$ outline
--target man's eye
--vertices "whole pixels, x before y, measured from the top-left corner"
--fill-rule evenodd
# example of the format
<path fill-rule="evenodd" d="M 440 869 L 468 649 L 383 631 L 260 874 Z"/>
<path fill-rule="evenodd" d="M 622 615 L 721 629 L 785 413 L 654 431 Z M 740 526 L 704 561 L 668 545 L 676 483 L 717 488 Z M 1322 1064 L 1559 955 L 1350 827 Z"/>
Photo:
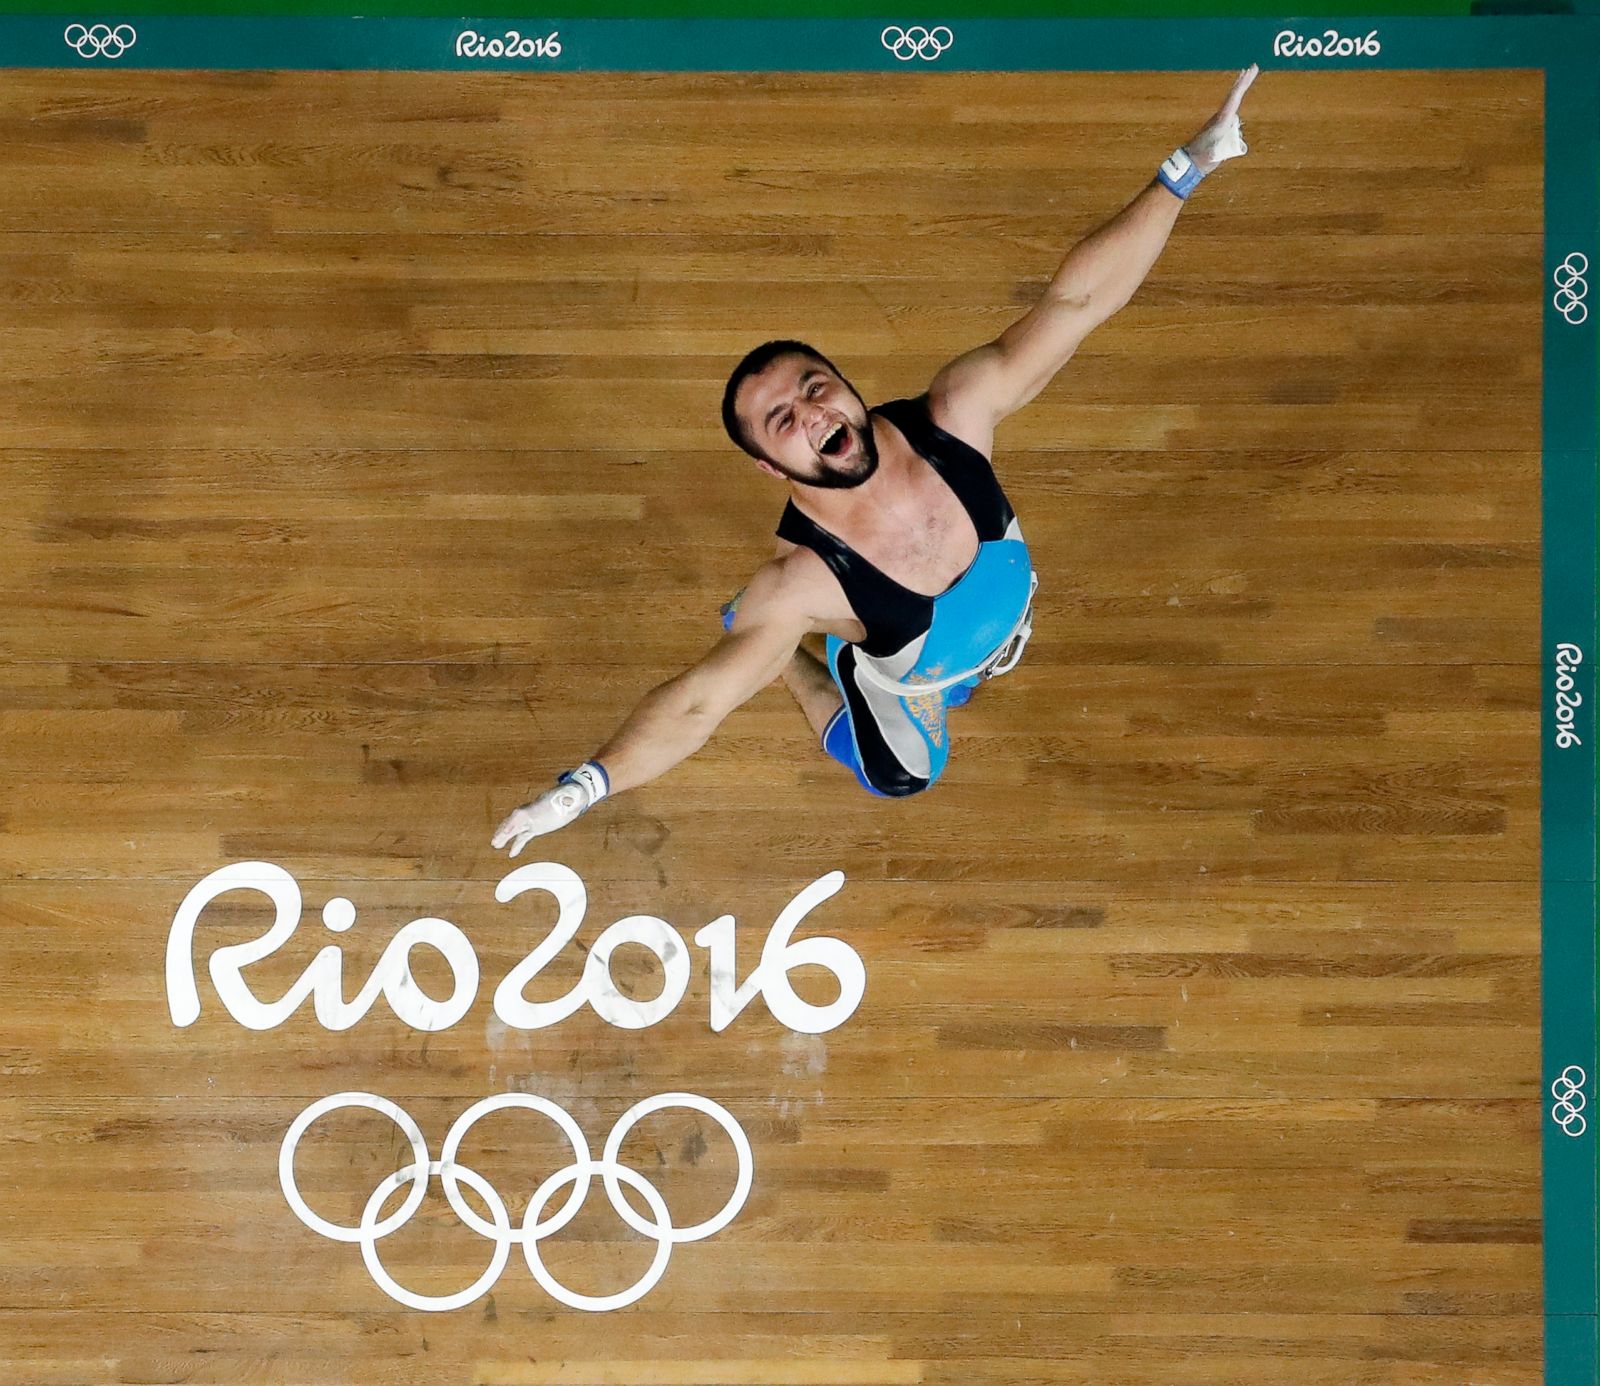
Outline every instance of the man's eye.
<path fill-rule="evenodd" d="M 814 397 L 822 387 L 822 382 L 815 382 L 811 388 L 810 393 Z"/>

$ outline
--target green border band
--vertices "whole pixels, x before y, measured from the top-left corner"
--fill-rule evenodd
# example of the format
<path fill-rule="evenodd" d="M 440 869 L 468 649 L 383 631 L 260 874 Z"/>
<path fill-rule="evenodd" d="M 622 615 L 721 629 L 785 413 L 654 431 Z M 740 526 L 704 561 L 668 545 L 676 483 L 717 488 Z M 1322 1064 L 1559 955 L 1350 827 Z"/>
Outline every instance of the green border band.
<path fill-rule="evenodd" d="M 73 16 L 21 15 L 0 19 L 0 67 L 114 66 L 164 69 L 584 71 L 882 71 L 980 70 L 1173 71 L 1238 69 L 1252 60 L 1282 70 L 1544 67 L 1576 68 L 1575 37 L 1594 32 L 1594 21 L 1570 16 L 1398 18 L 1375 15 L 1329 19 L 1202 20 L 963 20 L 919 12 L 866 20 L 565 19 L 557 15 L 521 19 L 196 17 L 90 11 Z M 885 24 L 951 27 L 955 42 L 934 60 L 897 59 L 879 39 Z M 494 40 L 514 31 L 523 40 L 558 38 L 559 54 L 510 58 L 459 56 L 456 39 L 465 29 Z M 1379 52 L 1363 56 L 1274 56 L 1274 39 L 1284 30 L 1318 42 L 1330 30 L 1352 42 L 1374 35 Z M 117 56 L 78 56 L 63 37 L 73 24 L 133 27 L 137 41 Z"/>
<path fill-rule="evenodd" d="M 1107 0 L 947 0 L 939 7 L 944 18 L 990 19 L 1047 18 L 1171 19 L 1181 17 L 1279 18 L 1280 7 L 1265 0 L 1234 0 L 1230 3 L 1210 3 L 1206 0 L 1138 0 L 1138 4 Z M 793 8 L 779 0 L 564 0 L 560 14 L 568 22 L 581 19 L 794 19 Z M 141 0 L 139 14 L 343 17 L 343 8 L 326 0 Z M 1389 0 L 1354 12 L 1382 15 L 1467 16 L 1478 0 Z M 884 6 L 857 0 L 806 0 L 807 19 L 876 18 Z M 445 0 L 382 0 L 384 17 L 421 16 L 456 20 L 461 8 Z M 1600 7 L 1600 0 L 1489 0 L 1509 13 L 1547 12 L 1554 6 L 1564 10 Z M 79 19 L 82 9 L 71 0 L 49 0 L 28 4 L 0 0 L 0 13 L 53 14 Z M 1320 2 L 1297 11 L 1298 17 L 1312 19 L 1337 18 L 1352 12 L 1352 7 Z M 527 19 L 527 7 L 498 0 L 481 13 Z"/>
<path fill-rule="evenodd" d="M 0 68 L 126 67 L 164 69 L 643 71 L 1230 70 L 1254 61 L 1275 69 L 1535 68 L 1546 73 L 1543 380 L 1541 694 L 1542 1075 L 1540 1085 L 1544 1206 L 1544 1307 L 1547 1386 L 1600 1386 L 1597 1376 L 1596 1171 L 1596 882 L 1595 663 L 1600 654 L 1596 606 L 1597 334 L 1600 294 L 1589 297 L 1587 318 L 1570 323 L 1555 306 L 1556 271 L 1574 253 L 1588 261 L 1587 283 L 1600 278 L 1600 81 L 1594 70 L 1600 19 L 1568 15 L 1401 17 L 1386 14 L 1208 19 L 968 19 L 955 9 L 811 20 L 682 18 L 351 18 L 161 14 L 158 3 L 142 13 L 0 15 Z M 1573 678 L 1582 701 L 1572 725 L 1582 745 L 1556 744 L 1556 655 L 1563 643 L 1583 650 Z M 898 60 L 879 38 L 886 24 L 950 27 L 954 42 L 934 59 Z M 516 58 L 458 54 L 457 37 L 467 28 L 487 37 L 558 35 L 560 51 Z M 65 43 L 66 24 L 131 26 L 137 40 L 118 56 L 81 56 Z M 1378 50 L 1340 55 L 1274 55 L 1275 38 L 1286 29 L 1308 39 L 1333 31 L 1353 41 L 1373 35 Z M 1556 1100 L 1563 1072 L 1576 1083 L 1584 1102 L 1582 1128 Z M 661 12 L 684 0 L 638 0 L 638 9 Z M 396 8 L 427 8 L 433 0 L 394 0 Z M 853 8 L 853 0 L 829 0 L 836 9 Z M 1024 6 L 1057 0 L 1010 0 Z"/>
<path fill-rule="evenodd" d="M 1553 58 L 1546 66 L 1545 250 L 1546 292 L 1543 353 L 1542 775 L 1542 1120 L 1546 1386 L 1594 1386 L 1600 1373 L 1600 1343 L 1597 1338 L 1596 1227 L 1597 1196 L 1595 1083 L 1596 1069 L 1596 843 L 1595 660 L 1600 654 L 1596 607 L 1597 318 L 1593 311 L 1574 323 L 1556 309 L 1557 270 L 1576 253 L 1588 261 L 1588 283 L 1600 275 L 1600 182 L 1600 82 L 1594 74 L 1595 22 L 1585 20 L 1572 31 L 1572 52 L 1590 69 L 1587 77 Z M 1583 662 L 1572 673 L 1581 704 L 1573 724 L 1584 744 L 1565 748 L 1557 743 L 1556 686 L 1558 648 L 1569 643 L 1583 647 Z M 1556 1101 L 1570 1089 L 1563 1075 L 1578 1083 L 1585 1104 L 1579 1122 Z"/>

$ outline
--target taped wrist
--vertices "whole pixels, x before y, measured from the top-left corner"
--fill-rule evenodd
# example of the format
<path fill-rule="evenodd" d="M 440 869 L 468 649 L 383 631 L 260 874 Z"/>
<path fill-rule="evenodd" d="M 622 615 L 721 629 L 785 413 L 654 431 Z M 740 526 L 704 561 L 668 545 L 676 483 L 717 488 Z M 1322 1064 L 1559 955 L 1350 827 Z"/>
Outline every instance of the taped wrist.
<path fill-rule="evenodd" d="M 584 791 L 585 801 L 582 811 L 586 811 L 610 792 L 609 778 L 603 766 L 596 760 L 590 760 L 558 777 L 558 784 L 572 783 Z"/>

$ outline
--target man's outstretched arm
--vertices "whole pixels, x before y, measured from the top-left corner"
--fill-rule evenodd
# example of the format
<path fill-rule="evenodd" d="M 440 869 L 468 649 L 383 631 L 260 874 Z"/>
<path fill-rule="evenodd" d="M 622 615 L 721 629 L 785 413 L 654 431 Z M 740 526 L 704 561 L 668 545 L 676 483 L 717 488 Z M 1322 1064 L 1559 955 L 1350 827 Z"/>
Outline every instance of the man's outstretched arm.
<path fill-rule="evenodd" d="M 569 824 L 600 799 L 650 781 L 700 749 L 728 714 L 781 674 L 812 624 L 802 592 L 782 562 L 774 559 L 757 572 L 744 591 L 738 624 L 700 662 L 645 694 L 612 737 L 587 762 L 561 776 L 553 788 L 509 814 L 496 829 L 491 842 L 496 849 L 509 846 L 514 858 L 527 840 Z"/>
<path fill-rule="evenodd" d="M 941 370 L 929 387 L 929 404 L 936 423 L 989 454 L 994 425 L 1032 400 L 1068 361 L 1087 334 L 1126 304 L 1150 271 L 1165 246 L 1190 189 L 1221 162 L 1244 152 L 1237 116 L 1239 103 L 1258 72 L 1254 65 L 1240 73 L 1222 107 L 1189 142 L 1162 165 L 1161 172 L 1119 213 L 1076 244 L 1067 254 L 1037 304 L 996 339 L 957 358 Z"/>

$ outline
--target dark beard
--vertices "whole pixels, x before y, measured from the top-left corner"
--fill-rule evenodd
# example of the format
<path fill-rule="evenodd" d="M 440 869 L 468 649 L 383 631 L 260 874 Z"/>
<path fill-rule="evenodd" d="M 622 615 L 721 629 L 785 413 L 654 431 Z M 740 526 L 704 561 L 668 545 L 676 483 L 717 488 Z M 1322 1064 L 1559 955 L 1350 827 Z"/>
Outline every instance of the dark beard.
<path fill-rule="evenodd" d="M 803 484 L 825 489 L 849 489 L 857 487 L 871 478 L 878 468 L 879 458 L 869 413 L 865 429 L 858 431 L 851 425 L 851 432 L 856 434 L 860 442 L 860 471 L 845 474 L 825 469 L 819 476 L 795 477 L 791 479 Z"/>

